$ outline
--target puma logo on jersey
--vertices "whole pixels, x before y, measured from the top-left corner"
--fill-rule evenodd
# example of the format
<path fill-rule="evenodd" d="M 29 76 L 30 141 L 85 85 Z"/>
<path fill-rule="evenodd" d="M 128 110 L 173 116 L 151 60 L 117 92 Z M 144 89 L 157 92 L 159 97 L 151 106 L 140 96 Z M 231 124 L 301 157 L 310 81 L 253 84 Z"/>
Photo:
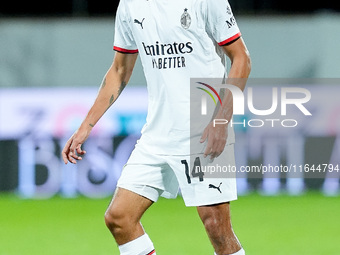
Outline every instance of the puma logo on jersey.
<path fill-rule="evenodd" d="M 145 19 L 144 17 L 143 19 L 140 23 L 140 21 L 136 19 L 134 21 L 135 24 L 139 24 L 143 30 L 143 23 Z"/>
<path fill-rule="evenodd" d="M 209 188 L 217 189 L 220 193 L 222 193 L 220 189 L 221 184 L 222 186 L 222 181 L 217 188 L 215 185 L 211 184 L 209 184 Z"/>

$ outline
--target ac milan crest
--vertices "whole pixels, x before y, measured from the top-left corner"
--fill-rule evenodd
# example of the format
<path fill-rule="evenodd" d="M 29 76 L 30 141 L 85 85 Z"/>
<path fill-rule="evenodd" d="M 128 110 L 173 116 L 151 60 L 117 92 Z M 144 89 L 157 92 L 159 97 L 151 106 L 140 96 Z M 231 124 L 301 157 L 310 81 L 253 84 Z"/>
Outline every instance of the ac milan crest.
<path fill-rule="evenodd" d="M 189 13 L 188 14 L 188 9 L 186 8 L 185 7 L 184 12 L 181 17 L 181 24 L 184 29 L 188 29 L 190 27 L 191 23 L 191 17 Z"/>

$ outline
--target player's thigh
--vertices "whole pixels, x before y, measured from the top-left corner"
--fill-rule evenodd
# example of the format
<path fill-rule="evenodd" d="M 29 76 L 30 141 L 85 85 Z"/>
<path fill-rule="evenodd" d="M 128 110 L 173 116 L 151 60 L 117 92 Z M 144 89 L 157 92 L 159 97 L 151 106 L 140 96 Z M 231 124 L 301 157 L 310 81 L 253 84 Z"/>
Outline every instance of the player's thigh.
<path fill-rule="evenodd" d="M 134 223 L 139 222 L 144 213 L 154 202 L 148 199 L 131 191 L 121 188 L 117 188 L 117 189 L 105 214 L 106 220 L 111 221 L 128 220 L 129 222 Z"/>

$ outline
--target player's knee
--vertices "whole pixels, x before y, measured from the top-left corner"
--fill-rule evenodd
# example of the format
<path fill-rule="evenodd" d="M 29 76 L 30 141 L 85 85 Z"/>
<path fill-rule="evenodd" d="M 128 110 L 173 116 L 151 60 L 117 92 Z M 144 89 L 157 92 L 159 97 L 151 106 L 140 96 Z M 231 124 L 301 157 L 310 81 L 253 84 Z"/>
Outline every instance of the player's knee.
<path fill-rule="evenodd" d="M 201 219 L 207 232 L 208 232 L 210 236 L 217 236 L 230 232 L 231 226 L 230 222 L 228 218 L 223 211 L 217 210 L 210 210 L 200 214 L 201 218 Z"/>
<path fill-rule="evenodd" d="M 127 214 L 122 211 L 123 210 L 110 208 L 110 209 L 107 210 L 104 217 L 105 221 L 105 223 L 108 228 L 113 234 L 118 232 L 120 231 L 129 224 L 129 220 L 127 218 Z"/>
<path fill-rule="evenodd" d="M 203 222 L 205 228 L 207 232 L 211 235 L 218 235 L 219 231 L 223 225 L 220 218 L 212 216 L 205 218 L 205 220 Z"/>
<path fill-rule="evenodd" d="M 114 219 L 108 211 L 106 211 L 104 216 L 104 220 L 106 225 L 110 230 L 111 228 L 112 227 L 114 223 Z"/>

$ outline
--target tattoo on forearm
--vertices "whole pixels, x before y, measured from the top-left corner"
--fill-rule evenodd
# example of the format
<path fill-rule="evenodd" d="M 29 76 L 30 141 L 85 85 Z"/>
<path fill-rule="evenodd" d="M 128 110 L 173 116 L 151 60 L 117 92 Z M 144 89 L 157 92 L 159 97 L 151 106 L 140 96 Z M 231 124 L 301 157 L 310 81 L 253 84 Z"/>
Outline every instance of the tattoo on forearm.
<path fill-rule="evenodd" d="M 122 91 L 125 87 L 126 86 L 126 82 L 123 81 L 120 86 L 118 90 L 118 95 L 117 93 L 116 99 L 118 98 Z M 114 103 L 115 99 L 114 95 L 112 94 L 109 100 L 109 104 L 108 108 Z"/>
<path fill-rule="evenodd" d="M 94 124 L 91 124 L 90 122 L 89 126 L 94 127 Z"/>
<path fill-rule="evenodd" d="M 119 88 L 118 92 L 118 96 L 119 96 L 125 87 L 126 86 L 126 82 L 122 81 L 122 82 Z"/>
<path fill-rule="evenodd" d="M 109 107 L 110 106 L 113 104 L 114 100 L 114 95 L 111 95 L 109 103 Z"/>

